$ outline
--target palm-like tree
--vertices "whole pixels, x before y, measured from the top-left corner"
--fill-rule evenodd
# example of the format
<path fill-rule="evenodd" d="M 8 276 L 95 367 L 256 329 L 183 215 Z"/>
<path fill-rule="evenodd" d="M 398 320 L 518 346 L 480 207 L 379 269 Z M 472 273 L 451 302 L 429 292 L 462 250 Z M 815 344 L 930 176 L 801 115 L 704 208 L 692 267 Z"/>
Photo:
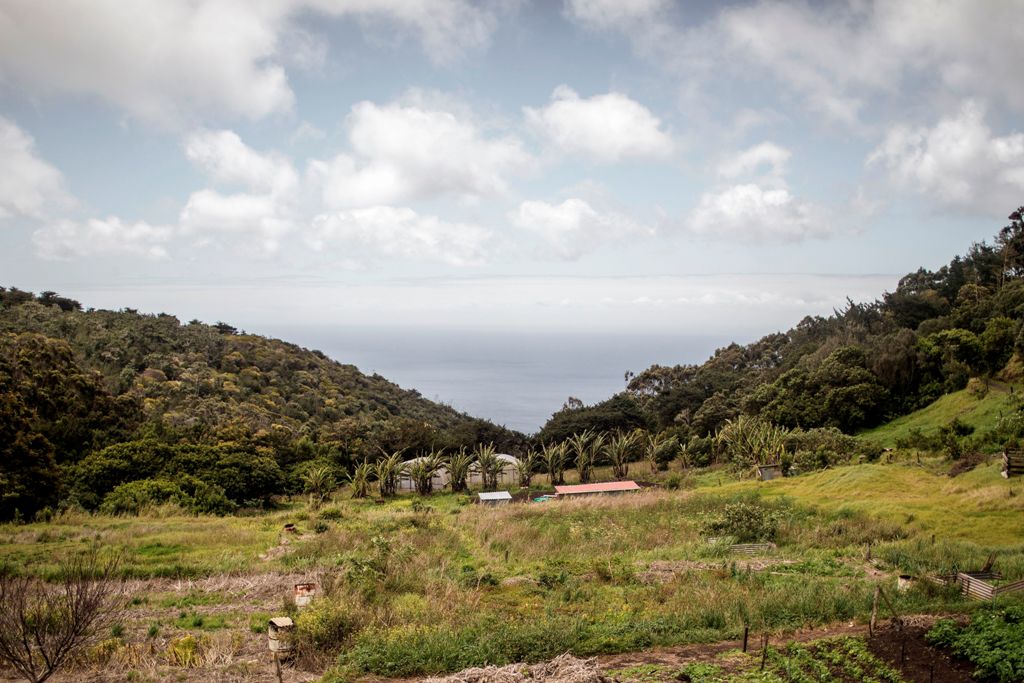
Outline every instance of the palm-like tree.
<path fill-rule="evenodd" d="M 596 459 L 603 443 L 603 436 L 596 435 L 593 431 L 588 429 L 569 438 L 567 442 L 567 448 L 572 453 L 578 474 L 580 483 L 589 483 L 592 477 Z"/>
<path fill-rule="evenodd" d="M 461 492 L 466 490 L 467 486 L 467 479 L 470 473 L 474 460 L 473 455 L 468 452 L 464 446 L 460 450 L 450 456 L 447 463 L 451 487 L 453 492 Z"/>
<path fill-rule="evenodd" d="M 516 470 L 520 486 L 529 490 L 538 461 L 538 456 L 535 451 L 530 450 L 517 461 Z"/>
<path fill-rule="evenodd" d="M 637 432 L 620 432 L 609 439 L 605 447 L 605 452 L 611 463 L 613 471 L 613 477 L 618 480 L 627 479 L 629 470 L 629 463 L 632 459 L 638 439 Z"/>
<path fill-rule="evenodd" d="M 645 457 L 650 465 L 652 474 L 658 470 L 663 468 L 663 464 L 668 462 L 675 457 L 678 446 L 678 442 L 675 436 L 670 436 L 663 433 L 647 433 L 645 441 Z"/>
<path fill-rule="evenodd" d="M 437 451 L 432 451 L 427 455 L 404 465 L 404 470 L 411 479 L 417 492 L 421 495 L 427 495 L 433 492 L 433 478 L 445 464 L 442 454 Z"/>
<path fill-rule="evenodd" d="M 729 460 L 744 465 L 761 465 L 778 463 L 785 448 L 785 440 L 788 433 L 786 429 L 756 417 L 741 415 L 734 419 L 727 420 L 715 436 L 716 444 Z"/>
<path fill-rule="evenodd" d="M 347 475 L 347 478 L 352 490 L 352 498 L 365 498 L 369 493 L 370 478 L 374 473 L 374 467 L 365 461 L 356 466 L 351 473 Z"/>
<path fill-rule="evenodd" d="M 331 469 L 325 465 L 309 467 L 302 475 L 305 490 L 310 496 L 310 507 L 315 510 L 319 508 L 327 498 L 335 486 L 335 480 Z"/>
<path fill-rule="evenodd" d="M 543 445 L 540 457 L 541 464 L 549 476 L 552 485 L 559 485 L 564 483 L 564 472 L 567 456 L 567 447 L 565 442 L 554 444 L 547 444 Z"/>
<path fill-rule="evenodd" d="M 397 487 L 398 479 L 402 471 L 403 464 L 402 459 L 402 451 L 397 451 L 384 457 L 377 462 L 374 469 L 378 484 L 379 493 L 381 497 L 387 497 L 395 495 Z"/>
<path fill-rule="evenodd" d="M 473 455 L 475 460 L 474 465 L 475 469 L 481 474 L 483 489 L 496 489 L 498 477 L 504 464 L 502 460 L 497 457 L 497 453 L 493 443 L 486 444 L 488 445 L 479 444 L 474 448 Z"/>

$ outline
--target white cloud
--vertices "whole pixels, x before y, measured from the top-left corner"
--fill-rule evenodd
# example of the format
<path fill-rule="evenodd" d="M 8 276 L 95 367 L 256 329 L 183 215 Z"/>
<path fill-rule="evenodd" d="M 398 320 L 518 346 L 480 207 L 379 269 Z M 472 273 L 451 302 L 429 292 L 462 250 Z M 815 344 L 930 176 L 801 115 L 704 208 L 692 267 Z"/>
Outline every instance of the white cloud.
<path fill-rule="evenodd" d="M 558 257 L 574 259 L 606 244 L 618 242 L 630 237 L 647 236 L 654 234 L 654 230 L 621 213 L 613 212 L 599 212 L 583 199 L 571 198 L 557 205 L 539 201 L 524 201 L 508 218 L 517 227 L 539 234 Z"/>
<path fill-rule="evenodd" d="M 791 156 L 791 151 L 772 142 L 766 141 L 725 159 L 718 165 L 718 173 L 721 178 L 734 178 L 752 174 L 767 166 L 769 176 L 780 177 L 785 173 L 787 163 Z"/>
<path fill-rule="evenodd" d="M 446 222 L 435 216 L 422 216 L 411 209 L 386 206 L 376 206 L 315 216 L 306 241 L 316 251 L 333 251 L 350 260 L 365 257 L 375 260 L 382 257 L 427 261 L 438 261 L 456 266 L 477 265 L 486 260 L 488 242 L 492 239 L 491 233 L 477 225 Z"/>
<path fill-rule="evenodd" d="M 755 66 L 768 69 L 784 84 L 805 96 L 807 105 L 830 120 L 859 127 L 864 107 L 877 94 L 895 97 L 910 94 L 919 99 L 919 86 L 929 88 L 935 82 L 962 94 L 1000 98 L 1019 110 L 1024 110 L 1024 95 L 1019 88 L 1006 87 L 1018 79 L 1018 65 L 1024 61 L 1024 40 L 1019 29 L 1024 19 L 1024 4 L 1012 2 L 977 3 L 970 0 L 907 0 L 899 2 L 848 0 L 842 3 L 815 5 L 763 0 L 751 4 L 727 8 L 718 16 L 714 28 L 724 36 L 724 43 Z"/>
<path fill-rule="evenodd" d="M 558 148 L 564 152 L 589 156 L 603 162 L 614 162 L 632 158 L 641 159 L 663 159 L 672 155 L 674 147 L 672 137 L 662 130 L 661 122 L 644 106 L 622 94 L 614 92 L 582 99 L 569 87 L 562 85 L 553 91 L 551 104 L 541 109 L 523 108 L 527 122 L 546 137 Z"/>
<path fill-rule="evenodd" d="M 825 212 L 812 204 L 796 199 L 786 188 L 765 188 L 756 184 L 740 184 L 718 191 L 703 194 L 696 208 L 689 217 L 688 228 L 696 234 L 744 243 L 777 243 L 795 242 L 828 235 L 830 231 Z"/>
<path fill-rule="evenodd" d="M 517 138 L 489 136 L 473 122 L 450 111 L 418 104 L 393 103 L 382 107 L 366 101 L 354 105 L 347 121 L 353 155 L 342 154 L 327 162 L 316 162 L 311 165 L 311 176 L 323 184 L 323 200 L 330 208 L 341 208 L 386 205 L 447 195 L 468 199 L 504 194 L 507 189 L 506 175 L 525 171 L 533 162 Z"/>
<path fill-rule="evenodd" d="M 304 0 L 304 3 L 323 13 L 339 16 L 357 16 L 373 36 L 373 23 L 382 21 L 388 24 L 386 34 L 393 40 L 395 27 L 416 33 L 426 54 L 434 63 L 443 64 L 459 59 L 468 51 L 486 47 L 507 9 L 515 7 L 516 3 L 499 0 L 484 1 L 458 0 Z"/>
<path fill-rule="evenodd" d="M 51 208 L 67 205 L 72 201 L 63 189 L 63 177 L 59 170 L 38 156 L 33 138 L 22 130 L 13 122 L 0 115 L 0 220 L 13 216 L 21 216 L 39 219 L 45 217 Z"/>
<path fill-rule="evenodd" d="M 12 0 L 0 7 L 0 80 L 12 82 L 30 92 L 94 95 L 137 117 L 166 124 L 175 123 L 195 112 L 210 112 L 255 118 L 291 109 L 294 99 L 283 68 L 274 61 L 288 5 L 280 3 L 248 3 L 237 0 L 122 2 L 118 0 L 75 1 L 58 3 Z"/>
<path fill-rule="evenodd" d="M 890 177 L 898 186 L 924 194 L 947 206 L 980 210 L 991 215 L 1001 215 L 1020 204 L 1024 193 L 1024 132 L 997 137 L 986 124 L 984 108 L 975 102 L 969 101 L 963 104 L 957 114 L 941 119 L 933 128 L 899 126 L 890 130 L 885 139 L 868 157 L 868 165 L 881 164 L 888 170 Z"/>
<path fill-rule="evenodd" d="M 294 219 L 289 208 L 270 195 L 257 195 L 242 193 L 226 195 L 207 189 L 192 193 L 179 218 L 179 231 L 187 235 L 197 235 L 200 244 L 213 242 L 220 233 L 243 239 L 243 245 L 255 240 L 263 252 L 275 252 L 278 248 L 282 237 L 294 228 Z"/>
<path fill-rule="evenodd" d="M 10 0 L 0 5 L 0 81 L 40 95 L 69 93 L 94 96 L 143 120 L 177 126 L 208 114 L 255 119 L 293 110 L 295 97 L 289 85 L 285 65 L 316 69 L 325 59 L 325 47 L 320 37 L 296 28 L 297 18 L 312 15 L 356 19 L 372 32 L 376 25 L 385 29 L 376 33 L 394 36 L 396 30 L 417 35 L 432 62 L 451 62 L 467 50 L 486 47 L 508 3 L 496 2 L 482 4 L 459 0 L 283 0 L 276 2 L 248 2 L 244 0 L 151 0 L 141 3 L 112 0 L 75 0 L 57 3 L 28 0 Z"/>
<path fill-rule="evenodd" d="M 174 232 L 173 228 L 153 225 L 145 222 L 126 223 L 115 217 L 103 219 L 92 219 L 83 223 L 66 220 L 57 221 L 33 232 L 32 239 L 37 254 L 46 260 L 64 260 L 108 254 L 119 254 L 139 256 L 154 260 L 167 259 L 166 245 Z"/>
<path fill-rule="evenodd" d="M 277 154 L 261 154 L 243 143 L 237 134 L 228 130 L 215 131 L 202 131 L 191 134 L 185 141 L 186 157 L 215 181 L 228 184 L 240 184 L 250 189 L 275 194 L 284 194 L 294 191 L 298 185 L 298 177 L 289 160 Z"/>
<path fill-rule="evenodd" d="M 669 6 L 668 0 L 565 0 L 565 13 L 568 18 L 587 27 L 602 30 L 621 28 L 624 22 L 632 22 L 652 19 L 662 14 Z"/>

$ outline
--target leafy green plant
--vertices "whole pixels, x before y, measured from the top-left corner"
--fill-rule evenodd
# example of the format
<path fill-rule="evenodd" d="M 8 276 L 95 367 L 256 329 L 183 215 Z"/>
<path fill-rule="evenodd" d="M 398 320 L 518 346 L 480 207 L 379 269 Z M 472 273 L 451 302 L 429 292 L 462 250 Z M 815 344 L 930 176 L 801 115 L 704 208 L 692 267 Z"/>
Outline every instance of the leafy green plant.
<path fill-rule="evenodd" d="M 975 614 L 968 625 L 961 626 L 952 620 L 939 620 L 926 635 L 927 640 L 933 644 L 948 648 L 955 654 L 971 661 L 976 667 L 975 676 L 981 679 L 1009 683 L 1024 679 L 1024 606 L 1012 605 L 1006 607 L 980 611 Z"/>

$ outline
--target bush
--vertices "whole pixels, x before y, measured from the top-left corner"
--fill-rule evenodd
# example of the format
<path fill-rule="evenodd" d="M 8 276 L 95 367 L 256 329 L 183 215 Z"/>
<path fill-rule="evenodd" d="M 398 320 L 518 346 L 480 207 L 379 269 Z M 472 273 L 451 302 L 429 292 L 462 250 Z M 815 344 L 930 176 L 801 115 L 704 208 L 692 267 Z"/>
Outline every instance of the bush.
<path fill-rule="evenodd" d="M 340 596 L 325 596 L 313 600 L 296 618 L 296 637 L 300 648 L 308 647 L 321 652 L 334 653 L 340 650 L 346 639 L 362 626 L 361 621 L 349 605 L 349 601 L 340 599 Z"/>
<path fill-rule="evenodd" d="M 779 513 L 757 504 L 742 502 L 738 502 L 725 505 L 722 509 L 720 516 L 707 522 L 704 526 L 704 532 L 709 535 L 722 536 L 732 536 L 739 542 L 765 542 L 774 540 L 778 532 L 780 521 Z"/>
<path fill-rule="evenodd" d="M 104 497 L 99 510 L 105 514 L 118 515 L 137 515 L 147 509 L 167 504 L 176 505 L 193 514 L 205 513 L 224 514 L 234 511 L 236 507 L 226 496 L 222 488 L 183 474 L 177 480 L 163 479 L 145 479 L 121 484 Z"/>

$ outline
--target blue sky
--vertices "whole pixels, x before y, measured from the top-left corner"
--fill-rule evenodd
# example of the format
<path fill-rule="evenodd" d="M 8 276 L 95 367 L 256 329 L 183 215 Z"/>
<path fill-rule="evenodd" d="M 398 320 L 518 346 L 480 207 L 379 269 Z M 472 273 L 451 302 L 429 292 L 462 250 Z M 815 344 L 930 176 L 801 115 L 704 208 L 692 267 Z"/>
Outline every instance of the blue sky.
<path fill-rule="evenodd" d="M 975 241 L 990 238 L 1024 199 L 1024 99 L 1018 69 L 1024 61 L 1024 2 L 671 2 L 664 0 L 485 1 L 427 0 L 151 0 L 147 3 L 1 0 L 0 16 L 0 284 L 61 291 L 94 306 L 173 312 L 184 319 L 229 320 L 254 331 L 270 324 L 710 332 L 748 337 L 790 326 L 806 314 L 828 313 L 847 298 L 875 299 L 908 270 L 940 266 Z"/>

